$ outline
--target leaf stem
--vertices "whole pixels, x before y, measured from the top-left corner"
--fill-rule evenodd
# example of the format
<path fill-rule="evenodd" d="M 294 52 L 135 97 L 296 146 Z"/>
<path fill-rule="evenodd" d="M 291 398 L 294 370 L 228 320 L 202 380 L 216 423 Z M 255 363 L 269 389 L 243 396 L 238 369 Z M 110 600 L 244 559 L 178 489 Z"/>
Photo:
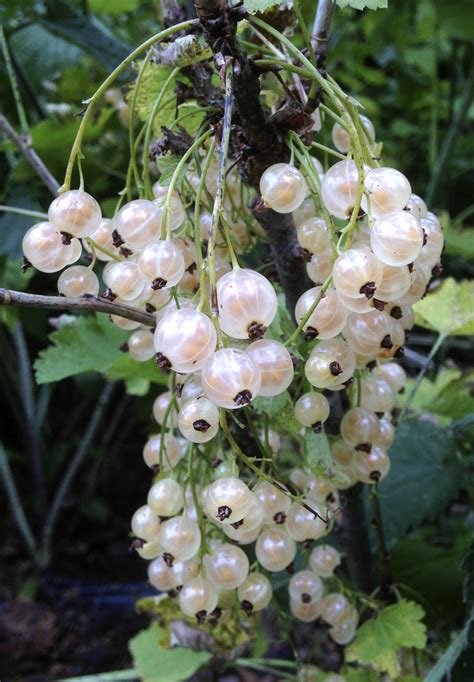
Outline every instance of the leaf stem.
<path fill-rule="evenodd" d="M 446 334 L 440 333 L 437 338 L 430 351 L 430 352 L 426 358 L 425 362 L 418 374 L 414 385 L 408 396 L 401 415 L 400 417 L 400 421 L 406 418 L 408 410 L 416 394 L 427 371 L 430 365 L 432 360 L 443 343 L 446 338 Z"/>
<path fill-rule="evenodd" d="M 25 140 L 29 145 L 30 139 L 29 126 L 20 91 L 18 81 L 16 77 L 15 70 L 13 65 L 7 40 L 3 26 L 0 22 L 0 42 L 6 68 L 11 87 L 20 125 Z"/>

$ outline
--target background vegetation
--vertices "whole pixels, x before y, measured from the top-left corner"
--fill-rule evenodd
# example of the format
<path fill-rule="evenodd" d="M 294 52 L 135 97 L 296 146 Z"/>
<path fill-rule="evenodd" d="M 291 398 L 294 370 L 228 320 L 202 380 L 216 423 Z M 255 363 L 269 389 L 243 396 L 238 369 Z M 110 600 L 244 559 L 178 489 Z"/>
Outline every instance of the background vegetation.
<path fill-rule="evenodd" d="M 0 679 L 52 679 L 131 666 L 124 642 L 148 621 L 133 612 L 134 597 L 144 594 L 144 565 L 128 553 L 129 517 L 146 493 L 147 480 L 138 464 L 148 428 L 152 401 L 162 388 L 145 372 L 137 375 L 116 349 L 123 335 L 110 329 L 106 321 L 81 323 L 71 343 L 67 327 L 53 332 L 56 354 L 45 351 L 57 320 L 45 311 L 5 309 L 0 326 L 1 462 L 8 461 L 27 517 L 33 530 L 35 549 L 31 554 L 21 539 L 5 495 L 0 498 L 0 515 L 5 520 L 0 555 Z M 474 276 L 473 138 L 474 44 L 470 0 L 391 0 L 387 9 L 361 11 L 348 7 L 337 9 L 329 47 L 327 69 L 361 101 L 384 143 L 384 163 L 398 167 L 412 182 L 413 191 L 423 196 L 442 218 L 446 241 L 443 276 L 460 282 Z M 460 653 L 471 637 L 474 555 L 468 553 L 474 522 L 471 509 L 474 430 L 472 338 L 456 333 L 456 325 L 449 322 L 462 291 L 452 284 L 452 297 L 427 300 L 425 324 L 414 329 L 405 366 L 413 377 L 440 331 L 448 336 L 435 356 L 413 404 L 422 413 L 429 413 L 422 424 L 402 429 L 392 452 L 393 472 L 387 482 L 384 511 L 394 570 L 401 593 L 423 605 L 430 643 L 430 654 L 421 653 L 419 665 L 428 670 L 459 632 L 456 650 L 433 682 L 454 666 L 451 680 L 471 682 L 474 668 L 473 650 Z M 47 1 L 8 2 L 0 5 L 5 57 L 5 43 L 28 121 L 19 120 L 4 57 L 1 65 L 0 110 L 20 133 L 26 124 L 34 147 L 53 174 L 61 180 L 83 104 L 113 67 L 145 38 L 163 26 L 159 3 L 138 0 Z M 113 103 L 103 105 L 88 133 L 84 166 L 89 191 L 112 213 L 128 164 L 128 134 Z M 34 211 L 46 211 L 51 196 L 14 146 L 5 140 L 0 148 L 0 203 Z M 32 218 L 4 212 L 0 218 L 0 286 L 54 294 L 55 279 L 31 271 L 21 275 L 21 239 Z M 264 654 L 272 627 L 260 631 L 253 656 Z M 292 655 L 281 642 L 274 644 L 274 657 L 284 658 Z M 120 85 L 125 96 L 134 75 L 131 69 Z M 313 2 L 302 3 L 309 24 L 312 22 Z M 300 646 L 304 657 L 311 659 L 311 647 Z M 99 370 L 114 382 L 105 384 Z"/>

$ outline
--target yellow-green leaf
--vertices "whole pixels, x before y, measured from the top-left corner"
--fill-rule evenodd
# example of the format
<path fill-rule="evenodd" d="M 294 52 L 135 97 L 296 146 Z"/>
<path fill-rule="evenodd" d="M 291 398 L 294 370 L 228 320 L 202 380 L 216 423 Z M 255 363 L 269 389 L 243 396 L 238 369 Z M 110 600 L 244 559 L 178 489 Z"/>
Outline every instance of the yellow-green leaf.
<path fill-rule="evenodd" d="M 474 280 L 465 280 L 458 282 L 452 278 L 447 278 L 438 289 L 414 305 L 417 325 L 434 330 L 445 336 L 469 335 L 474 334 Z"/>
<path fill-rule="evenodd" d="M 357 631 L 355 640 L 346 648 L 346 660 L 350 662 L 357 662 L 364 665 L 369 665 L 381 673 L 385 672 L 394 677 L 401 673 L 397 656 L 399 649 L 404 646 L 422 649 L 426 646 L 426 627 L 421 621 L 424 615 L 422 607 L 417 603 L 403 599 L 396 604 L 386 607 L 374 618 L 365 622 Z"/>

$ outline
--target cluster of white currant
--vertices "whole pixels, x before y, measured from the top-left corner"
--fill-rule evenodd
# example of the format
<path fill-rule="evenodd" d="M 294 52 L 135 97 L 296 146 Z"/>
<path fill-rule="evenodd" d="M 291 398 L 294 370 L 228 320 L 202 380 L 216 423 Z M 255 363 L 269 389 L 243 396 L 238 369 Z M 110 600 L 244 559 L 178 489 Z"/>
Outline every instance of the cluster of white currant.
<path fill-rule="evenodd" d="M 298 300 L 294 314 L 311 349 L 298 383 L 306 391 L 295 397 L 295 419 L 305 428 L 320 432 L 331 411 L 326 392 L 342 391 L 351 383 L 352 405 L 341 420 L 340 437 L 330 444 L 337 476 L 330 480 L 316 477 L 303 468 L 288 473 L 288 487 L 254 465 L 242 478 L 233 453 L 223 449 L 224 435 L 230 442 L 224 411 L 248 407 L 256 397 L 275 397 L 291 387 L 295 372 L 293 359 L 283 342 L 265 336 L 278 311 L 277 293 L 268 279 L 255 270 L 239 267 L 229 248 L 246 249 L 256 231 L 243 217 L 242 185 L 231 173 L 226 183 L 225 220 L 231 235 L 230 246 L 218 231 L 215 259 L 202 258 L 200 241 L 214 240 L 210 207 L 200 215 L 197 227 L 187 218 L 186 207 L 202 186 L 197 170 L 190 168 L 177 194 L 155 183 L 153 200 L 136 199 L 123 206 L 112 220 L 103 219 L 97 201 L 81 189 L 61 193 L 49 207 L 48 221 L 32 226 L 23 239 L 24 257 L 41 272 L 60 272 L 57 289 L 65 296 L 98 296 L 100 285 L 93 268 L 98 260 L 105 263 L 101 276 L 107 288 L 103 296 L 155 314 L 157 324 L 153 332 L 130 320 L 112 315 L 113 323 L 132 332 L 127 343 L 129 355 L 141 362 L 155 357 L 159 367 L 170 374 L 170 389 L 156 398 L 152 412 L 161 432 L 150 436 L 142 453 L 155 478 L 146 503 L 133 515 L 132 526 L 138 553 L 149 561 L 149 580 L 157 589 L 178 595 L 182 611 L 202 622 L 238 605 L 248 614 L 264 609 L 272 598 L 271 574 L 286 569 L 291 573 L 299 542 L 306 546 L 322 539 L 328 530 L 328 512 L 338 517 L 338 491 L 359 481 L 372 484 L 386 477 L 390 464 L 387 451 L 394 439 L 393 412 L 396 393 L 404 389 L 407 376 L 396 362 L 414 319 L 412 304 L 423 296 L 444 244 L 439 221 L 413 192 L 406 177 L 394 168 L 361 168 L 349 157 L 324 171 L 318 160 L 312 158 L 320 188 L 310 196 L 303 172 L 290 164 L 274 164 L 262 174 L 260 188 L 263 202 L 278 213 L 294 212 L 298 240 L 307 259 L 308 274 L 314 285 Z M 321 578 L 328 578 L 341 561 L 338 553 L 328 545 L 318 545 L 309 558 L 309 569 L 293 574 L 289 583 L 291 612 L 300 620 L 324 619 L 338 644 L 350 642 L 357 625 L 357 613 L 343 593 L 325 592 Z M 351 141 L 345 129 L 336 124 L 333 130 L 334 145 L 343 153 L 350 152 Z M 261 437 L 273 458 L 279 453 L 279 435 L 267 430 Z M 217 167 L 211 165 L 204 182 L 210 196 L 216 193 Z M 255 543 L 256 562 L 252 566 L 240 545 Z M 90 266 L 75 265 L 84 247 L 93 258 Z M 369 120 L 360 118 L 368 144 L 375 135 Z M 360 202 L 361 211 L 354 221 L 353 208 Z M 179 464 L 187 454 L 188 464 Z"/>

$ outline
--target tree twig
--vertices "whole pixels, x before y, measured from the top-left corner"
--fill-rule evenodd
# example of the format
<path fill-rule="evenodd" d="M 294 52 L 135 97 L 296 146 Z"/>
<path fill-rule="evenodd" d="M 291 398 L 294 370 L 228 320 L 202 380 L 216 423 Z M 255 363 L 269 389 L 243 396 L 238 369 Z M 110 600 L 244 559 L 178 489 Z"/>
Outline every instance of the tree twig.
<path fill-rule="evenodd" d="M 149 327 L 154 327 L 156 324 L 156 319 L 153 315 L 131 307 L 111 302 L 94 297 L 86 297 L 74 298 L 58 296 L 48 296 L 33 294 L 29 294 L 8 289 L 0 288 L 0 305 L 15 305 L 23 307 L 27 307 L 62 310 L 80 310 L 88 312 L 100 312 L 118 316 L 138 322 Z"/>
<path fill-rule="evenodd" d="M 335 0 L 319 0 L 314 21 L 311 40 L 317 61 L 318 68 L 324 64 L 324 60 L 326 55 L 329 37 L 330 28 L 335 8 Z"/>
<path fill-rule="evenodd" d="M 17 321 L 13 330 L 13 338 L 17 355 L 20 378 L 20 392 L 22 399 L 25 422 L 26 437 L 29 445 L 33 467 L 33 472 L 35 495 L 36 510 L 41 520 L 44 514 L 46 490 L 45 486 L 43 460 L 37 429 L 35 423 L 36 408 L 34 394 L 30 360 L 21 322 Z"/>
<path fill-rule="evenodd" d="M 117 384 L 113 383 L 106 383 L 100 395 L 86 430 L 81 439 L 78 447 L 67 468 L 55 495 L 46 519 L 42 536 L 40 559 L 42 565 L 47 566 L 50 559 L 51 541 L 55 526 L 57 522 L 59 513 L 61 509 L 73 479 L 77 471 L 87 454 L 91 446 L 101 422 L 104 411 Z"/>
<path fill-rule="evenodd" d="M 59 183 L 53 176 L 40 158 L 30 145 L 24 138 L 17 134 L 4 115 L 0 114 L 0 128 L 5 134 L 19 149 L 27 161 L 42 181 L 52 194 L 57 194 L 59 187 Z"/>
<path fill-rule="evenodd" d="M 13 515 L 17 524 L 20 533 L 32 556 L 33 560 L 37 563 L 37 545 L 30 527 L 27 520 L 15 483 L 8 461 L 3 445 L 0 442 L 0 470 Z"/>

